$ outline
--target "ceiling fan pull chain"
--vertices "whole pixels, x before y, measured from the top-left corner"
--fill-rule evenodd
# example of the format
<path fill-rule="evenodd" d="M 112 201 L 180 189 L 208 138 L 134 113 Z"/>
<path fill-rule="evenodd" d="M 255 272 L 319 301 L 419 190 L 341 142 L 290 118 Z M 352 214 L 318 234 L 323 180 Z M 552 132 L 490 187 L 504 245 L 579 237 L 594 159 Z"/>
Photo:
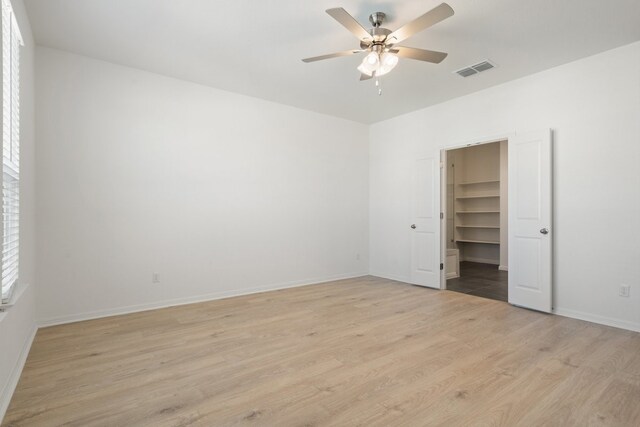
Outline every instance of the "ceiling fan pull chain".
<path fill-rule="evenodd" d="M 381 96 L 382 94 L 382 87 L 378 77 L 376 77 L 375 84 L 378 89 L 378 95 Z"/>

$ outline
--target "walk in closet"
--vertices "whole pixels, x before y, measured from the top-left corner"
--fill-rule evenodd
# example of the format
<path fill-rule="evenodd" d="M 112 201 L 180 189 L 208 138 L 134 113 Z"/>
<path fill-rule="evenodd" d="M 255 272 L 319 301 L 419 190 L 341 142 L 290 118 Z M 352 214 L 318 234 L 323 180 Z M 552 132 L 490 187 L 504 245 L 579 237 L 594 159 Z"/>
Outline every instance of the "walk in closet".
<path fill-rule="evenodd" d="M 453 290 L 457 287 L 472 293 L 482 288 L 487 295 L 493 293 L 506 301 L 508 264 L 507 255 L 507 141 L 500 141 L 447 151 L 446 162 L 447 219 L 446 223 L 447 253 L 447 288 Z"/>

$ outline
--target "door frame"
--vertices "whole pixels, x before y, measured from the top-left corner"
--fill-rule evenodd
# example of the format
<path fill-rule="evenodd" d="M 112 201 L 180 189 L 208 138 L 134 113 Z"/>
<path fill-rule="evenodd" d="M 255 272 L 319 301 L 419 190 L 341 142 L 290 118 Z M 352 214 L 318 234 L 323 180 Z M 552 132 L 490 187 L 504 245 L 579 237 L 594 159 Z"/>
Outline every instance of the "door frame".
<path fill-rule="evenodd" d="M 436 189 L 439 193 L 436 197 L 440 204 L 441 219 L 440 220 L 440 262 L 443 267 L 440 273 L 440 290 L 446 290 L 446 234 L 447 230 L 446 221 L 447 216 L 446 203 L 446 167 L 445 163 L 447 158 L 446 152 L 448 151 L 480 145 L 506 141 L 508 148 L 509 140 L 515 136 L 516 132 L 506 132 L 508 133 L 494 135 L 486 137 L 469 140 L 464 142 L 460 142 L 449 145 L 440 146 L 440 186 Z"/>

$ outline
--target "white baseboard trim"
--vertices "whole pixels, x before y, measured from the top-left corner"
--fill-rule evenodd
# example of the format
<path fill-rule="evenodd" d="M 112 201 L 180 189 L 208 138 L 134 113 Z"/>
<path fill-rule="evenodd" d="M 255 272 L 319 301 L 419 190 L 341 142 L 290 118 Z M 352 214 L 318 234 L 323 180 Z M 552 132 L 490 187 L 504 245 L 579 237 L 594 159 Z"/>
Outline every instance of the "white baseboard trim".
<path fill-rule="evenodd" d="M 38 329 L 37 325 L 34 324 L 29 334 L 25 340 L 18 359 L 0 395 L 0 423 L 1 423 L 5 415 L 16 387 L 18 383 L 29 353 L 32 344 Z"/>
<path fill-rule="evenodd" d="M 466 261 L 480 263 L 488 264 L 499 265 L 499 261 L 497 261 L 493 259 L 487 259 L 474 257 L 470 257 L 464 256 L 466 257 L 461 258 L 460 261 Z"/>
<path fill-rule="evenodd" d="M 574 310 L 559 308 L 555 308 L 552 313 L 562 316 L 599 324 L 628 330 L 636 332 L 640 332 L 640 323 L 591 314 Z"/>
<path fill-rule="evenodd" d="M 306 286 L 319 284 L 337 280 L 350 279 L 365 276 L 369 274 L 368 272 L 359 272 L 306 280 L 286 282 L 279 284 L 262 286 L 248 289 L 224 291 L 189 297 L 178 298 L 154 302 L 145 304 L 141 304 L 75 314 L 66 316 L 62 316 L 38 320 L 39 327 L 46 327 L 76 322 L 132 313 L 169 307 L 209 301 L 264 292 Z"/>
<path fill-rule="evenodd" d="M 450 272 L 445 274 L 445 279 L 447 280 L 455 278 L 458 278 L 459 276 L 457 272 Z"/>
<path fill-rule="evenodd" d="M 504 271 L 508 271 L 508 266 L 503 265 L 499 265 L 498 268 L 499 270 Z"/>

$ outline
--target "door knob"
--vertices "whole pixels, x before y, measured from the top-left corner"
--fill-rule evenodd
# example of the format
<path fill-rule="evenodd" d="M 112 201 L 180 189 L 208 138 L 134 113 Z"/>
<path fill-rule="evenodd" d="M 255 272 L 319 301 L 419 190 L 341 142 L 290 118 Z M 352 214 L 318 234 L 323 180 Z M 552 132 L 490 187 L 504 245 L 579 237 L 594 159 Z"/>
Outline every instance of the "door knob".
<path fill-rule="evenodd" d="M 416 225 L 414 224 L 413 223 L 410 227 L 412 228 L 410 229 L 416 229 Z"/>
<path fill-rule="evenodd" d="M 540 231 L 541 234 L 546 235 L 550 232 L 549 231 L 547 228 L 542 228 Z"/>

